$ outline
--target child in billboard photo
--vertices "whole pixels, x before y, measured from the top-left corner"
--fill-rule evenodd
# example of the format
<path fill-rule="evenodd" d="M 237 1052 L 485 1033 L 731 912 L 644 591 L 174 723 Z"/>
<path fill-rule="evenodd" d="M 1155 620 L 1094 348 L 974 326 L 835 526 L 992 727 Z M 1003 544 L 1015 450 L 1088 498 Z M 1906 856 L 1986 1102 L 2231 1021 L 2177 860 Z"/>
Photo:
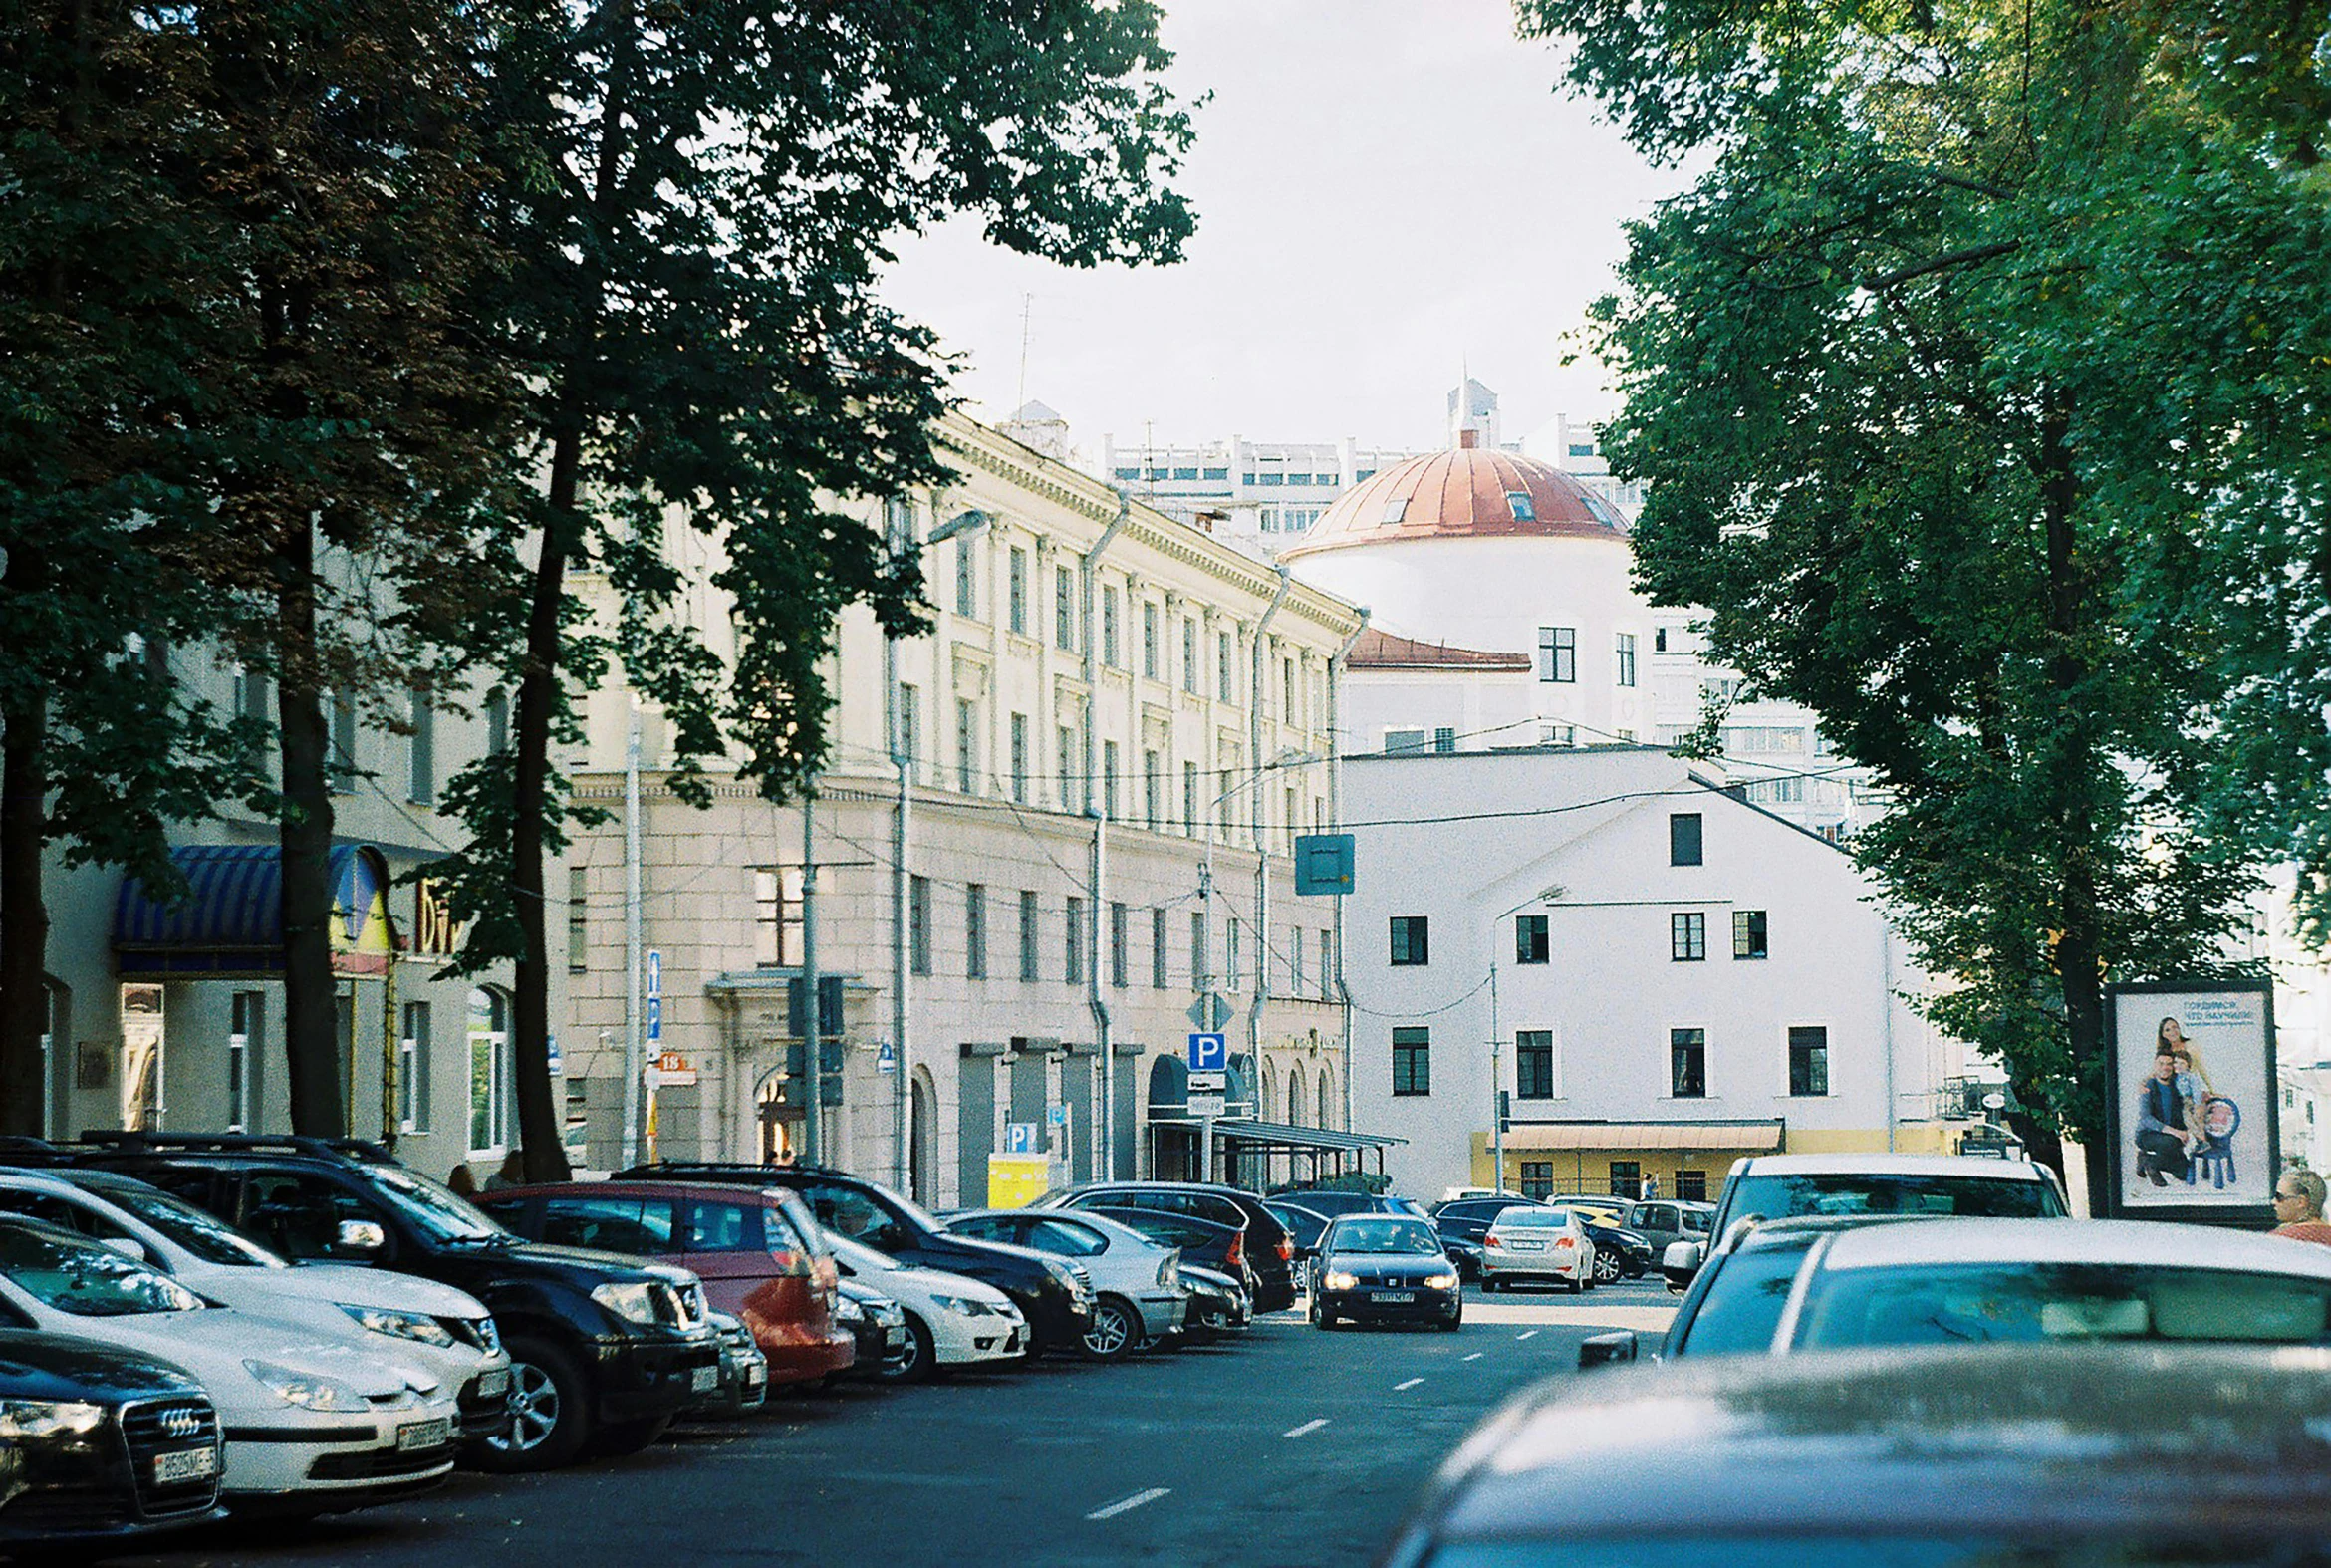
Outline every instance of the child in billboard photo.
<path fill-rule="evenodd" d="M 2175 1017 L 2164 1017 L 2157 1031 L 2157 1054 L 2169 1054 L 2176 1063 L 2174 1082 L 2180 1106 L 2180 1120 L 2186 1152 L 2190 1155 L 2204 1146 L 2210 1138 L 2204 1119 L 2211 1092 L 2197 1053 Z"/>

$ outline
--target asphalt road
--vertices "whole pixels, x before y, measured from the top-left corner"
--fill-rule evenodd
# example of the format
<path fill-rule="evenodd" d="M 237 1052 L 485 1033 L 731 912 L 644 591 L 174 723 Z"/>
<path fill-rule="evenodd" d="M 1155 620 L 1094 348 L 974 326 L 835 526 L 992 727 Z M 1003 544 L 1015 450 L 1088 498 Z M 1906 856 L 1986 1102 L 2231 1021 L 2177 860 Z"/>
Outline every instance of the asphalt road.
<path fill-rule="evenodd" d="M 1674 1299 L 1654 1280 L 1570 1296 L 1471 1297 L 1462 1331 L 1312 1329 L 1294 1312 L 1262 1320 L 1239 1342 L 1137 1357 L 1115 1367 L 1052 1360 L 1030 1369 L 956 1376 L 918 1389 L 848 1388 L 838 1396 L 781 1396 L 747 1423 L 690 1429 L 640 1455 L 537 1477 L 458 1475 L 439 1493 L 402 1505 L 298 1526 L 223 1525 L 130 1564 L 347 1564 L 373 1568 L 439 1568 L 454 1562 L 629 1568 L 649 1564 L 1301 1564 L 1365 1562 L 1387 1539 L 1430 1470 L 1505 1394 L 1543 1375 L 1574 1375 L 1578 1341 L 1607 1327 L 1658 1327 Z"/>

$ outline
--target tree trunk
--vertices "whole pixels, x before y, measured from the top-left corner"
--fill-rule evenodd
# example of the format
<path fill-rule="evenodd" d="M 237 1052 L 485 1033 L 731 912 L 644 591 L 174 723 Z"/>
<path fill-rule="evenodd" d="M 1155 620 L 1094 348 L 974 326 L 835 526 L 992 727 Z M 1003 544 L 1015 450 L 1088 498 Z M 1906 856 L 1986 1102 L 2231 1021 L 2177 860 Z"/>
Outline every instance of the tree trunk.
<path fill-rule="evenodd" d="M 47 785 L 44 757 L 49 723 L 46 694 L 34 689 L 8 706 L 0 739 L 0 1133 L 41 1137 L 47 1086 L 44 1079 L 42 1041 L 50 1017 L 44 957 L 49 928 L 43 889 Z M 11 593 L 26 587 L 21 578 L 40 569 L 35 551 L 11 549 L 7 573 Z"/>
<path fill-rule="evenodd" d="M 329 778 L 329 735 L 323 708 L 316 641 L 315 548 L 313 528 L 303 523 L 291 528 L 278 555 L 276 647 L 280 671 L 278 711 L 282 773 L 280 902 L 284 948 L 285 1040 L 293 1132 L 309 1137 L 344 1137 L 348 1131 L 336 980 L 331 967 L 330 923 L 334 897 L 330 868 L 334 821 Z"/>
<path fill-rule="evenodd" d="M 551 723 L 560 676 L 563 577 L 567 554 L 565 520 L 570 514 L 579 443 L 562 438 L 553 454 L 553 521 L 544 531 L 527 622 L 525 667 L 518 689 L 511 808 L 511 897 L 521 938 L 514 966 L 512 1045 L 524 1170 L 528 1181 L 565 1181 L 571 1174 L 564 1147 L 562 1113 L 553 1096 L 549 1070 L 549 968 L 544 869 Z M 568 504 L 562 508 L 554 498 L 563 474 Z"/>

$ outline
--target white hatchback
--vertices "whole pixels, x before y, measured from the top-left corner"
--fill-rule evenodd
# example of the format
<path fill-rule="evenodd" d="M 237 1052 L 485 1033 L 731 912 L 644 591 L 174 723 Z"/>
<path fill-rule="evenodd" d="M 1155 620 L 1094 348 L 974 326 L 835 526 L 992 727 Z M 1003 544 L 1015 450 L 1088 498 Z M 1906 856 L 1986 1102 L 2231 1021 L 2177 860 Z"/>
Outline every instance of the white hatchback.
<path fill-rule="evenodd" d="M 938 1369 L 1015 1358 L 1027 1352 L 1030 1342 L 1027 1326 L 1017 1306 L 1002 1291 L 963 1276 L 906 1263 L 831 1230 L 827 1232 L 840 1274 L 887 1294 L 904 1309 L 909 1334 L 906 1364 L 892 1376 L 908 1382 L 927 1377 Z"/>
<path fill-rule="evenodd" d="M 390 1501 L 436 1485 L 453 1466 L 459 1431 L 454 1393 L 430 1373 L 385 1351 L 368 1355 L 351 1336 L 327 1340 L 306 1326 L 212 1304 L 187 1287 L 113 1248 L 41 1221 L 0 1216 L 0 1321 L 110 1344 L 174 1364 L 202 1383 L 216 1408 L 224 1441 L 222 1500 L 231 1507 L 315 1514 Z"/>
<path fill-rule="evenodd" d="M 1482 1292 L 1490 1294 L 1527 1279 L 1564 1282 L 1574 1294 L 1593 1287 L 1595 1246 L 1576 1214 L 1565 1208 L 1518 1203 L 1499 1212 L 1483 1238 L 1479 1267 Z"/>

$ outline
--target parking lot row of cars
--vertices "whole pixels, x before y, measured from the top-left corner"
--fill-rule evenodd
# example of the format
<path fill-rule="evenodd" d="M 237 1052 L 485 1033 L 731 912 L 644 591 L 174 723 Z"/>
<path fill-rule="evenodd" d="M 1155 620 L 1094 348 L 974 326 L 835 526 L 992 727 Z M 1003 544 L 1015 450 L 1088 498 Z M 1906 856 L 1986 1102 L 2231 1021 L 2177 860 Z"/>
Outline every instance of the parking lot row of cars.
<path fill-rule="evenodd" d="M 837 1171 L 798 1166 L 659 1165 L 598 1180 L 503 1188 L 467 1199 L 368 1143 L 238 1136 L 97 1134 L 71 1145 L 0 1141 L 0 1545 L 116 1539 L 238 1513 L 319 1514 L 394 1501 L 438 1484 L 456 1464 L 526 1471 L 646 1446 L 681 1416 L 748 1413 L 778 1390 L 862 1378 L 910 1383 L 956 1367 L 1057 1353 L 1099 1360 L 1231 1335 L 1296 1300 L 1298 1250 L 1286 1229 L 1251 1193 L 1194 1183 L 1108 1182 L 1051 1193 L 1037 1207 L 933 1215 L 884 1185 Z"/>

